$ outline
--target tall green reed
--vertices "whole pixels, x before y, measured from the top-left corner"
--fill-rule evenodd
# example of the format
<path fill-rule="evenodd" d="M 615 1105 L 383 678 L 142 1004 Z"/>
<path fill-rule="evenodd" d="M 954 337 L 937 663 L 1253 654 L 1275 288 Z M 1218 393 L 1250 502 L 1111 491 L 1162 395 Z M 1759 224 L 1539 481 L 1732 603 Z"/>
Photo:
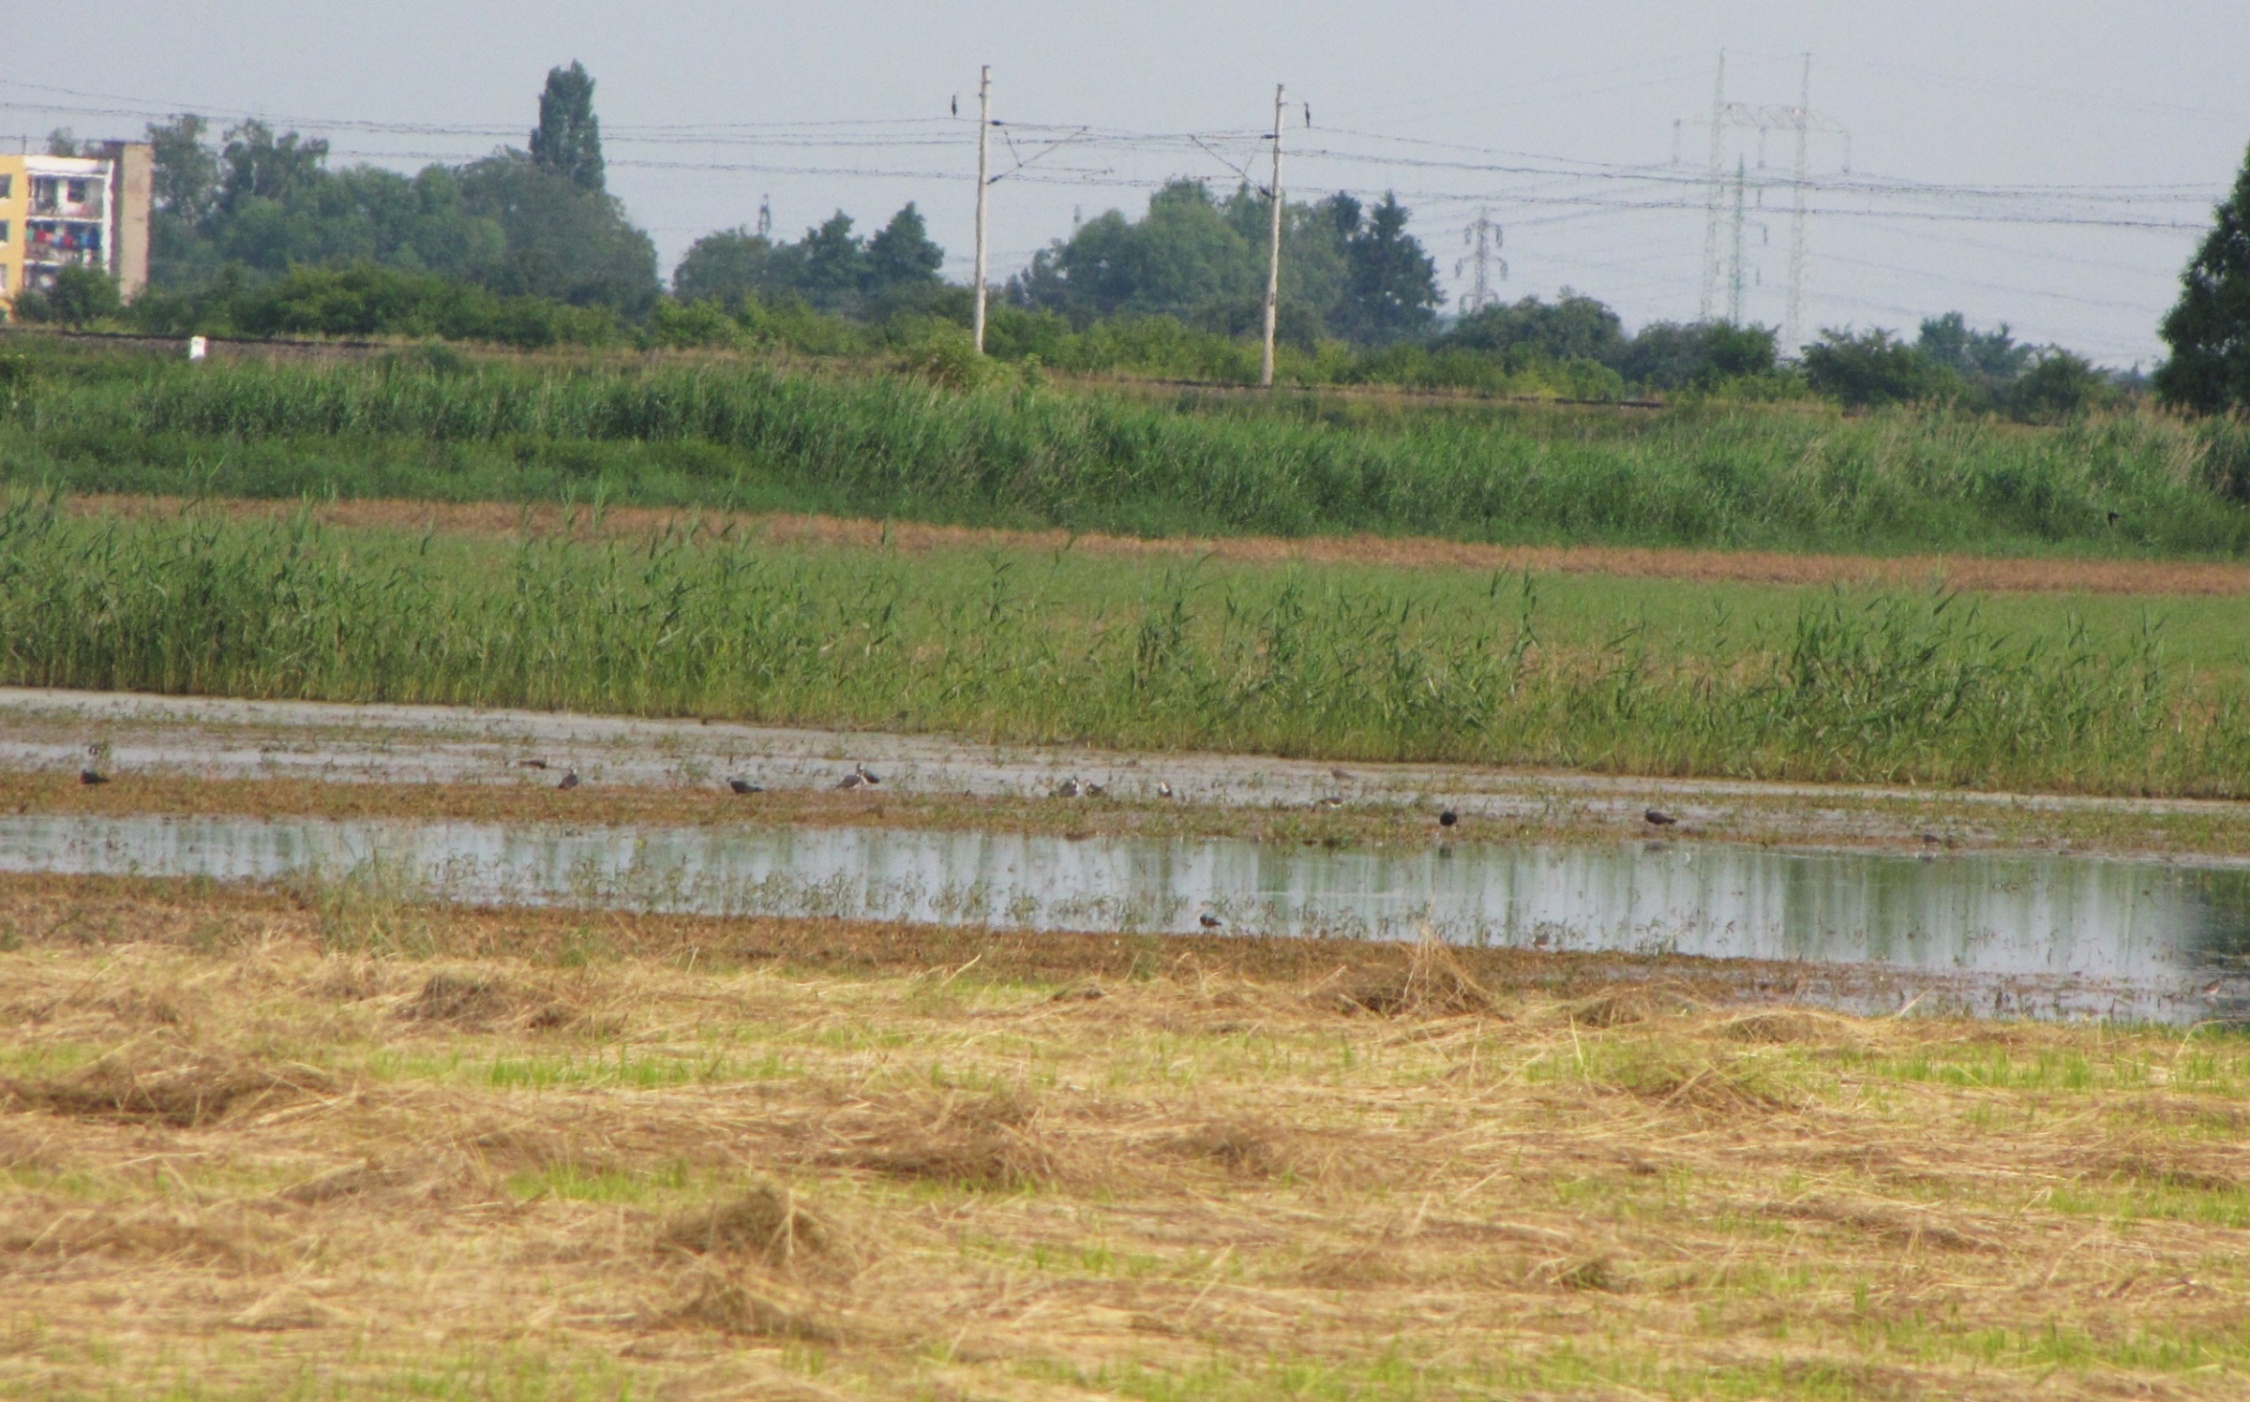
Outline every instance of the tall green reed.
<path fill-rule="evenodd" d="M 366 365 L 171 365 L 28 373 L 0 395 L 0 479 L 81 489 L 230 494 L 549 499 L 603 493 L 609 501 L 798 508 L 940 520 L 1146 531 L 1433 534 L 1473 539 L 1840 548 L 2239 554 L 2250 552 L 2250 508 L 2231 469 L 2228 430 L 2133 414 L 2035 430 L 1941 412 L 1900 411 L 1854 419 L 1806 407 L 1708 406 L 1653 413 L 1482 405 L 1402 407 L 1288 393 L 1273 399 L 1002 387 L 962 393 L 899 377 L 790 374 L 764 366 L 546 366 L 500 362 L 439 365 L 407 358 Z"/>
<path fill-rule="evenodd" d="M 944 731 L 997 739 L 1363 758 L 1553 765 L 1620 772 L 2222 795 L 2250 792 L 2250 717 L 2237 684 L 2174 677 L 2154 627 L 2121 645 L 2095 642 L 2083 628 L 2024 639 L 1987 626 L 1967 601 L 1941 595 L 1841 592 L 1809 596 L 1792 618 L 1690 651 L 1656 645 L 1630 626 L 1591 646 L 1544 643 L 1536 580 L 1494 578 L 1475 607 L 1416 591 L 1295 570 L 1254 586 L 1175 566 L 1128 596 L 1064 602 L 1036 582 L 1037 556 L 994 554 L 966 565 L 876 552 L 795 553 L 678 532 L 646 541 L 537 539 L 463 549 L 398 535 L 193 514 L 174 519 L 71 518 L 50 503 L 16 499 L 0 515 L 0 680 L 10 684 L 251 696 L 532 707 Z"/>

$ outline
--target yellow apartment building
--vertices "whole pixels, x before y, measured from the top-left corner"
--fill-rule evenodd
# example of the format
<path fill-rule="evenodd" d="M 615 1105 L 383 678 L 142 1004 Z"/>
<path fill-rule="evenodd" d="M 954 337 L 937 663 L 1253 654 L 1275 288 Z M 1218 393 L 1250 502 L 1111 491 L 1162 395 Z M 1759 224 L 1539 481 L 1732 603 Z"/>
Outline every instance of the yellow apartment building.
<path fill-rule="evenodd" d="M 0 304 L 7 304 L 27 288 L 45 288 L 64 266 L 98 267 L 116 279 L 123 297 L 133 298 L 147 283 L 153 176 L 152 149 L 147 143 L 105 142 L 97 156 L 0 155 Z"/>

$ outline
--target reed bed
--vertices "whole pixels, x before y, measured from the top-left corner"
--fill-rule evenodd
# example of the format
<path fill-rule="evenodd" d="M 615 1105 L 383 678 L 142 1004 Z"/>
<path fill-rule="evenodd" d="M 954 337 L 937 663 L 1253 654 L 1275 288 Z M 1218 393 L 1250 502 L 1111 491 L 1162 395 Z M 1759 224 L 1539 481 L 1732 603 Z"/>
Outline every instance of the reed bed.
<path fill-rule="evenodd" d="M 1361 401 L 1292 392 L 1265 401 L 1193 390 L 1125 392 L 1016 385 L 962 392 L 890 375 L 815 375 L 744 364 L 560 364 L 404 354 L 371 363 L 185 365 L 153 360 L 0 360 L 0 479 L 90 491 L 507 500 L 587 499 L 1151 533 L 1434 535 L 1468 540 L 1862 550 L 2240 556 L 2250 551 L 2250 439 L 2228 422 L 2195 425 L 2141 412 L 2034 430 L 1937 409 L 1853 418 L 1807 406 L 1692 406 L 1664 411 Z"/>
<path fill-rule="evenodd" d="M 1148 941 L 394 906 L 378 896 L 13 878 L 0 883 L 0 1002 L 15 1025 L 0 1062 L 0 1395 L 387 1398 L 1002 1397 L 1427 1402 L 1500 1396 L 1673 1398 L 2235 1398 L 2245 1389 L 2250 1184 L 2234 1146 L 2250 1103 L 2250 1051 L 2232 1034 L 1841 1017 L 1802 1007 L 1727 1004 L 1644 965 L 1314 942 Z"/>
<path fill-rule="evenodd" d="M 1470 592 L 1280 568 L 1204 581 L 1193 566 L 1156 561 L 1107 593 L 1055 595 L 1038 584 L 1039 557 L 992 552 L 937 560 L 872 551 L 794 551 L 683 530 L 635 541 L 544 536 L 466 541 L 204 514 L 136 519 L 73 516 L 49 502 L 18 499 L 0 514 L 0 680 L 7 684 L 312 699 L 497 705 L 941 731 L 991 739 L 1354 758 L 1550 765 L 1616 772 L 2235 796 L 2250 788 L 2250 720 L 2241 673 L 2193 673 L 2168 665 L 2160 625 L 2095 634 L 2065 611 L 2046 629 L 2016 634 L 1984 622 L 1974 601 L 1953 595 L 1834 590 L 1798 595 L 1793 610 L 1740 624 L 1721 614 L 1690 635 L 1660 636 L 1629 617 L 1549 631 L 1536 577 L 1491 576 Z"/>

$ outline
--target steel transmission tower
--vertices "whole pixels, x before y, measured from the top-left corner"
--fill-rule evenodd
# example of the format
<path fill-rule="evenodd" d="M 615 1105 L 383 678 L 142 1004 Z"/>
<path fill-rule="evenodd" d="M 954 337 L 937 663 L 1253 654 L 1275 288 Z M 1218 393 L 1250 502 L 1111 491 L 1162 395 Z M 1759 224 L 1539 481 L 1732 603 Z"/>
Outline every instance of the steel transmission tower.
<path fill-rule="evenodd" d="M 1455 277 L 1461 277 L 1469 268 L 1474 270 L 1470 290 L 1461 297 L 1459 304 L 1463 314 L 1472 314 L 1499 299 L 1492 289 L 1491 268 L 1497 265 L 1499 279 L 1505 280 L 1508 275 L 1507 263 L 1497 255 L 1503 243 L 1503 228 L 1489 217 L 1489 210 L 1483 210 L 1477 219 L 1464 230 L 1464 243 L 1473 250 L 1455 263 Z"/>
<path fill-rule="evenodd" d="M 1705 270 L 1701 306 L 1705 321 L 1716 316 L 1721 286 L 1728 288 L 1729 320 L 1741 321 L 1741 225 L 1748 175 L 1743 158 L 1731 179 L 1724 169 L 1725 133 L 1730 129 L 1756 131 L 1761 138 L 1761 170 L 1764 137 L 1778 132 L 1795 138 L 1789 281 L 1782 350 L 1784 357 L 1794 356 L 1802 331 L 1801 320 L 1808 259 L 1807 195 L 1810 182 L 1811 139 L 1816 135 L 1839 137 L 1844 146 L 1843 170 L 1850 172 L 1850 135 L 1844 125 L 1810 107 L 1810 54 L 1804 55 L 1798 103 L 1782 106 L 1729 102 L 1725 96 L 1725 55 L 1721 51 L 1710 126 Z M 1735 226 L 1731 250 L 1725 234 L 1731 187 Z"/>

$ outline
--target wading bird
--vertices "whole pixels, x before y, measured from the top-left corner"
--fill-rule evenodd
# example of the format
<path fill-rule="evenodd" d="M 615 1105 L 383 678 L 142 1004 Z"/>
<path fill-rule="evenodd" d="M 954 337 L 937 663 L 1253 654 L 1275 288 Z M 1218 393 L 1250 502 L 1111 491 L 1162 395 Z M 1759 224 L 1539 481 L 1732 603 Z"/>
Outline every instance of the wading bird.
<path fill-rule="evenodd" d="M 582 782 L 580 777 L 574 769 L 567 771 L 557 786 L 559 790 L 572 790 L 579 786 Z"/>
<path fill-rule="evenodd" d="M 763 787 L 748 780 L 740 778 L 731 778 L 728 782 L 729 790 L 738 795 L 746 795 L 764 792 Z"/>
<path fill-rule="evenodd" d="M 1199 925 L 1205 929 L 1218 929 L 1225 923 L 1222 918 L 1213 913 L 1205 912 L 1199 915 Z"/>
<path fill-rule="evenodd" d="M 1648 824 L 1658 827 L 1667 827 L 1673 825 L 1678 821 L 1675 817 L 1655 808 L 1650 808 L 1644 812 L 1644 819 Z"/>

